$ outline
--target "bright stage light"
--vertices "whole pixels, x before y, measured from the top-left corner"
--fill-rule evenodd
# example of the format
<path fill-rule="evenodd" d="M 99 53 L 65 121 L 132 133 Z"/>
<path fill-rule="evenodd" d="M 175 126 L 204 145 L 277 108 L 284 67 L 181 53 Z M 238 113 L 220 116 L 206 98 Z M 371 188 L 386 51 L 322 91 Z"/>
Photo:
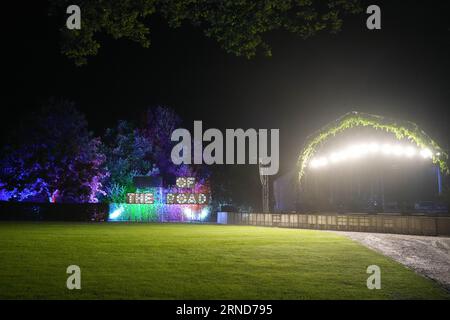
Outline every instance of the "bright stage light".
<path fill-rule="evenodd" d="M 417 154 L 417 150 L 413 147 L 410 146 L 406 147 L 405 151 L 405 155 L 408 157 L 412 157 L 416 155 Z"/>
<path fill-rule="evenodd" d="M 375 153 L 379 152 L 380 147 L 378 143 L 371 143 L 368 147 L 368 148 L 371 153 Z"/>
<path fill-rule="evenodd" d="M 401 146 L 399 145 L 397 145 L 393 147 L 393 154 L 396 156 L 400 156 L 404 155 L 404 148 Z"/>
<path fill-rule="evenodd" d="M 393 145 L 385 143 L 386 144 L 379 144 L 375 142 L 371 142 L 371 143 L 352 145 L 342 150 L 333 152 L 328 156 L 324 156 L 310 160 L 310 167 L 315 169 L 327 166 L 330 163 L 337 163 L 349 159 L 358 159 L 366 156 L 369 154 L 382 154 L 386 156 L 392 155 L 396 157 L 403 157 L 412 158 L 419 154 L 425 159 L 430 159 L 433 157 L 433 153 L 430 149 L 426 148 L 419 150 L 413 146 L 397 144 Z M 435 154 L 439 156 L 439 153 Z"/>
<path fill-rule="evenodd" d="M 392 153 L 392 149 L 391 145 L 387 144 L 385 144 L 381 147 L 383 148 L 381 149 L 383 154 L 390 155 Z"/>
<path fill-rule="evenodd" d="M 425 159 L 429 159 L 432 158 L 432 154 L 433 155 L 430 149 L 426 148 L 420 151 L 421 156 Z"/>
<path fill-rule="evenodd" d="M 335 152 L 331 154 L 330 159 L 331 162 L 334 163 L 339 161 L 342 160 L 342 155 L 341 153 L 337 153 Z"/>
<path fill-rule="evenodd" d="M 328 162 L 327 158 L 323 157 L 322 158 L 316 159 L 311 162 L 311 167 L 313 168 L 317 168 L 325 166 L 329 163 Z"/>

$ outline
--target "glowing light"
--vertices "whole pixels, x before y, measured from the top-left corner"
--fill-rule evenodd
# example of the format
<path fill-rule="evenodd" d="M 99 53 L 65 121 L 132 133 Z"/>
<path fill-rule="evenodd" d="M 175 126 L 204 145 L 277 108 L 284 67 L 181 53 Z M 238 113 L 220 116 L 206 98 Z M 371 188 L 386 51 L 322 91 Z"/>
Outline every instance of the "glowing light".
<path fill-rule="evenodd" d="M 430 149 L 426 148 L 420 151 L 420 155 L 425 159 L 428 159 L 432 158 L 432 154 L 433 155 Z"/>
<path fill-rule="evenodd" d="M 405 150 L 405 155 L 408 157 L 412 157 L 416 155 L 417 151 L 416 149 L 410 146 L 408 146 Z"/>
<path fill-rule="evenodd" d="M 187 177 L 177 178 L 177 185 L 165 188 L 163 187 L 151 187 L 143 189 L 137 189 L 136 193 L 131 193 L 127 194 L 126 203 L 109 203 L 109 221 L 115 221 L 154 222 L 168 222 L 177 221 L 181 222 L 198 221 L 202 221 L 208 217 L 211 209 L 208 205 L 210 198 L 208 187 L 201 184 L 194 186 L 195 178 Z M 178 192 L 181 186 L 187 188 L 191 188 L 188 193 Z"/>
<path fill-rule="evenodd" d="M 153 204 L 154 202 L 154 194 L 152 193 L 127 193 L 126 202 L 130 204 Z"/>
<path fill-rule="evenodd" d="M 328 160 L 324 157 L 322 157 L 322 158 L 314 160 L 311 162 L 311 166 L 314 168 L 322 167 L 327 165 L 328 164 Z"/>
<path fill-rule="evenodd" d="M 391 145 L 387 144 L 384 144 L 382 147 L 382 153 L 388 155 L 390 155 L 392 153 L 392 149 Z"/>
<path fill-rule="evenodd" d="M 198 203 L 201 204 L 205 204 L 207 202 L 207 198 L 205 194 L 201 193 L 198 196 Z"/>
<path fill-rule="evenodd" d="M 187 207 L 183 209 L 183 213 L 186 217 L 191 219 L 193 218 L 192 213 L 192 209 L 188 207 Z"/>
<path fill-rule="evenodd" d="M 177 187 L 182 188 L 192 188 L 195 184 L 195 178 L 193 177 L 179 177 L 176 179 L 176 183 Z"/>
<path fill-rule="evenodd" d="M 309 166 L 314 169 L 324 167 L 331 163 L 337 163 L 345 160 L 362 158 L 370 154 L 372 155 L 381 153 L 386 156 L 392 155 L 399 158 L 403 157 L 412 158 L 419 154 L 425 159 L 430 159 L 433 157 L 433 153 L 430 149 L 426 148 L 420 150 L 410 145 L 405 145 L 397 144 L 393 145 L 385 143 L 381 145 L 375 142 L 353 145 L 337 152 L 333 152 L 328 156 L 324 156 L 317 158 L 311 159 Z M 440 153 L 436 153 L 438 156 Z"/>
<path fill-rule="evenodd" d="M 200 220 L 205 220 L 209 214 L 209 208 L 207 207 L 201 209 L 200 218 L 199 216 Z"/>
<path fill-rule="evenodd" d="M 379 152 L 380 147 L 378 143 L 371 143 L 368 147 L 368 148 L 371 153 L 375 153 Z"/>
<path fill-rule="evenodd" d="M 169 204 L 173 204 L 175 201 L 175 194 L 169 193 L 166 196 L 166 203 Z"/>
<path fill-rule="evenodd" d="M 116 209 L 111 213 L 109 215 L 109 219 L 112 220 L 117 220 L 124 211 L 126 209 L 122 206 L 120 206 L 120 207 Z"/>
<path fill-rule="evenodd" d="M 182 193 L 178 194 L 177 193 L 176 200 L 178 204 L 183 204 L 187 202 L 187 198 L 186 194 Z"/>
<path fill-rule="evenodd" d="M 335 163 L 341 160 L 341 155 L 339 153 L 333 152 L 335 153 L 332 153 L 330 157 L 330 161 L 333 163 Z"/>

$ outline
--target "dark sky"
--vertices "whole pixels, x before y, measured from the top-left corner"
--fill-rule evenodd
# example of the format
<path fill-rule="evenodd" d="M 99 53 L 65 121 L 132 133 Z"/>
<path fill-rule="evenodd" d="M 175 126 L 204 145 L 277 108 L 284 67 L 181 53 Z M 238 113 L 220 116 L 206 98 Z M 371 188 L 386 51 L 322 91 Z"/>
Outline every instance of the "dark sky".
<path fill-rule="evenodd" d="M 73 99 L 87 116 L 91 128 L 97 135 L 120 119 L 137 120 L 146 107 L 160 104 L 174 108 L 184 118 L 186 127 L 194 120 L 203 120 L 204 127 L 231 128 L 280 128 L 281 172 L 291 169 L 307 135 L 346 112 L 354 110 L 410 120 L 417 123 L 447 148 L 449 141 L 450 61 L 450 1 L 390 1 L 373 1 L 367 4 L 378 4 L 382 10 L 382 30 L 370 31 L 365 28 L 367 14 L 351 17 L 344 21 L 343 31 L 335 35 L 324 33 L 307 40 L 285 33 L 275 33 L 268 35 L 273 54 L 271 58 L 260 56 L 252 60 L 227 54 L 212 40 L 204 37 L 201 30 L 187 26 L 177 29 L 169 29 L 163 20 L 151 19 L 151 46 L 147 49 L 126 40 L 115 41 L 106 39 L 98 55 L 90 59 L 87 66 L 77 67 L 59 53 L 57 21 L 48 17 L 45 3 L 33 2 L 29 5 L 17 4 L 4 14 L 10 20 L 5 38 L 8 70 L 4 75 L 7 82 L 2 108 L 12 110 L 8 117 L 5 112 L 1 120 L 2 130 L 10 130 L 22 112 L 36 108 L 51 96 Z M 246 169 L 248 186 L 258 180 L 256 169 Z"/>

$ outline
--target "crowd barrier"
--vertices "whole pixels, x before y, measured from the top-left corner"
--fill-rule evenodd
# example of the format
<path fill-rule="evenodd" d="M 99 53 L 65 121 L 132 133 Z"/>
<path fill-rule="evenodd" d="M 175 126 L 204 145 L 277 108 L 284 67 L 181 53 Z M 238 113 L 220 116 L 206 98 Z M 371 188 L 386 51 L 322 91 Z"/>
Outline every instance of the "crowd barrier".
<path fill-rule="evenodd" d="M 435 236 L 450 236 L 450 216 L 405 215 L 401 214 L 346 214 L 328 213 L 312 214 L 290 213 L 279 213 L 275 214 L 267 213 L 249 213 L 219 212 L 217 218 L 218 224 L 248 225 L 310 229 L 352 231 L 367 232 L 390 233 Z"/>

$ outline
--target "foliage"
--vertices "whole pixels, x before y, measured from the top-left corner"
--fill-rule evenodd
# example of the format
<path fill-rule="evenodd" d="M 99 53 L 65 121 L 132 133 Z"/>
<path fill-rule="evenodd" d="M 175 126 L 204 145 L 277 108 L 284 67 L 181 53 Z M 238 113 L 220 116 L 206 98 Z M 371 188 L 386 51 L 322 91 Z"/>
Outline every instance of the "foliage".
<path fill-rule="evenodd" d="M 110 202 L 115 203 L 125 203 L 126 201 L 126 195 L 127 191 L 130 191 L 123 185 L 116 183 L 113 182 L 106 186 L 106 197 Z"/>
<path fill-rule="evenodd" d="M 171 141 L 172 132 L 181 125 L 181 118 L 172 108 L 161 106 L 147 108 L 145 122 L 140 132 L 144 138 L 151 142 L 153 147 L 153 160 L 159 170 L 164 178 L 177 175 L 178 166 L 173 164 L 171 160 L 171 152 L 173 144 Z"/>
<path fill-rule="evenodd" d="M 13 199 L 22 200 L 69 202 L 97 202 L 97 195 L 105 193 L 102 189 L 102 181 L 108 174 L 101 168 L 106 157 L 100 151 L 101 140 L 97 138 L 93 138 L 87 127 L 87 123 L 83 115 L 77 111 L 73 103 L 64 100 L 60 101 L 53 99 L 37 113 L 32 115 L 23 122 L 17 133 L 3 151 L 1 181 L 5 184 L 6 190 L 10 191 Z"/>
<path fill-rule="evenodd" d="M 181 124 L 181 119 L 171 108 L 160 106 L 147 108 L 145 120 L 142 127 L 135 128 L 131 123 L 120 120 L 116 128 L 107 130 L 103 138 L 103 151 L 106 156 L 105 169 L 110 173 L 106 183 L 106 195 L 105 200 L 120 203 L 125 202 L 126 193 L 135 191 L 133 176 L 148 176 L 157 175 L 162 177 L 166 181 L 175 181 L 174 177 L 183 176 L 192 176 L 196 178 L 199 185 L 209 188 L 208 180 L 209 172 L 204 166 L 184 165 L 175 165 L 171 160 L 171 151 L 172 147 L 171 134 Z"/>
<path fill-rule="evenodd" d="M 429 148 L 434 151 L 433 162 L 438 164 L 443 173 L 449 174 L 449 169 L 447 164 L 448 156 L 439 145 L 414 123 L 405 121 L 397 121 L 379 116 L 375 115 L 356 112 L 352 112 L 343 116 L 329 124 L 311 136 L 302 150 L 298 159 L 299 177 L 300 182 L 305 173 L 307 164 L 313 156 L 318 148 L 329 138 L 343 131 L 356 127 L 371 127 L 377 130 L 382 130 L 394 134 L 397 139 L 407 139 L 414 143 L 419 147 L 424 148 Z M 441 156 L 436 156 L 437 152 Z"/>
<path fill-rule="evenodd" d="M 109 177 L 106 183 L 107 200 L 117 202 L 125 202 L 126 193 L 134 191 L 133 181 L 133 177 L 139 175 L 148 175 L 152 170 L 152 155 L 153 149 L 152 142 L 144 136 L 130 123 L 125 121 L 119 121 L 117 127 L 112 129 L 108 128 L 103 138 L 103 151 L 106 156 L 105 168 L 109 173 Z"/>
<path fill-rule="evenodd" d="M 243 186 L 243 181 L 239 178 L 242 174 L 237 167 L 216 165 L 211 167 L 211 182 L 212 180 L 211 188 L 212 200 L 211 204 L 215 211 L 220 211 L 225 209 L 222 208 L 229 208 L 225 210 L 232 210 L 239 212 L 251 212 L 250 208 L 250 204 L 253 200 L 252 195 L 247 192 L 243 192 L 243 190 L 247 190 Z M 257 197 L 258 201 L 261 197 Z M 250 185 L 253 182 L 249 182 Z"/>
<path fill-rule="evenodd" d="M 283 30 L 305 38 L 312 36 L 320 31 L 327 30 L 334 33 L 340 30 L 342 26 L 342 16 L 346 14 L 354 14 L 361 11 L 360 0 L 268 0 L 264 1 L 244 0 L 226 0 L 222 1 L 200 0 L 113 0 L 109 1 L 95 0 L 81 0 L 76 3 L 81 7 L 82 24 L 80 30 L 70 30 L 61 27 L 62 39 L 62 53 L 79 65 L 86 64 L 88 56 L 96 55 L 100 47 L 99 34 L 105 34 L 115 39 L 124 38 L 134 41 L 145 47 L 149 47 L 150 43 L 149 35 L 150 31 L 149 18 L 158 14 L 167 20 L 170 26 L 175 28 L 187 23 L 202 28 L 206 36 L 214 39 L 225 50 L 238 56 L 252 57 L 260 50 L 270 57 L 271 50 L 265 39 L 268 33 L 277 30 Z M 65 16 L 65 11 L 71 1 L 51 0 L 51 14 L 59 16 Z"/>
<path fill-rule="evenodd" d="M 209 173 L 208 169 L 201 166 L 174 165 L 170 160 L 172 143 L 170 139 L 172 131 L 180 125 L 181 119 L 172 109 L 164 107 L 149 108 L 146 112 L 146 119 L 141 128 L 137 128 L 129 122 L 119 121 L 116 127 L 107 129 L 102 140 L 93 137 L 87 128 L 87 123 L 83 115 L 79 113 L 72 102 L 52 100 L 40 113 L 31 115 L 17 131 L 17 135 L 13 138 L 3 151 L 4 155 L 1 159 L 0 192 L 1 199 L 12 199 L 23 201 L 98 202 L 98 196 L 102 196 L 103 200 L 121 203 L 125 201 L 127 193 L 135 191 L 133 180 L 134 176 L 161 176 L 167 181 L 174 181 L 177 176 L 195 176 L 198 184 L 209 190 L 209 184 L 207 180 Z"/>

